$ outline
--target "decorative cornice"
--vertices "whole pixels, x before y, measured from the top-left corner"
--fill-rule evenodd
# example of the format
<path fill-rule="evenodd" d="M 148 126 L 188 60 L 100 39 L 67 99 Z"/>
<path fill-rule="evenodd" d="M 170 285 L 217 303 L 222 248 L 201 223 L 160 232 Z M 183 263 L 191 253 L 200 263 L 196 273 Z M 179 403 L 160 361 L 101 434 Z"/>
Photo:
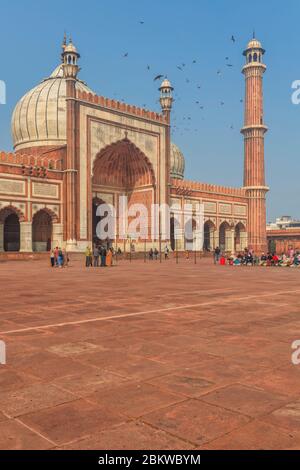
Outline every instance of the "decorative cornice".
<path fill-rule="evenodd" d="M 145 119 L 165 124 L 168 124 L 168 119 L 164 114 L 158 113 L 151 111 L 138 107 L 131 105 L 112 99 L 107 98 L 89 93 L 77 91 L 77 98 L 78 100 L 90 103 L 94 105 L 106 108 L 123 113 L 124 114 L 129 114 Z"/>
<path fill-rule="evenodd" d="M 227 196 L 246 197 L 246 193 L 244 188 L 237 188 L 221 186 L 210 184 L 185 180 L 179 180 L 172 177 L 171 182 L 172 188 L 176 189 L 177 193 L 184 190 L 185 191 L 192 194 L 193 191 L 196 191 L 210 193 L 226 195 Z"/>

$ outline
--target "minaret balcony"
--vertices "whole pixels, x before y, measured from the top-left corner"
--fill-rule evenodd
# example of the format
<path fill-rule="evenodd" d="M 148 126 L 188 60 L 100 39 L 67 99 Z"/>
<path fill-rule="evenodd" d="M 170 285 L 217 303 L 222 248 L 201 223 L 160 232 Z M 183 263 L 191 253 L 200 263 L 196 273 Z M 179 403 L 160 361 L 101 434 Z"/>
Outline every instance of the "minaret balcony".
<path fill-rule="evenodd" d="M 241 129 L 241 133 L 245 135 L 248 133 L 250 134 L 252 130 L 253 131 L 263 131 L 263 135 L 264 134 L 268 131 L 268 127 L 266 125 L 262 124 L 255 124 L 251 125 L 245 126 Z"/>

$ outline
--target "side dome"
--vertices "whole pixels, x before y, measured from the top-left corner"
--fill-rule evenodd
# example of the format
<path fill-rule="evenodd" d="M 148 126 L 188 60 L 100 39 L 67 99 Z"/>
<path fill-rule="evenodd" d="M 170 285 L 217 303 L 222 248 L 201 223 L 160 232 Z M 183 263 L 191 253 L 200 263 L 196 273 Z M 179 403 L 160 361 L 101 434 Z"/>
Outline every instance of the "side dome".
<path fill-rule="evenodd" d="M 45 146 L 58 146 L 65 145 L 67 140 L 66 131 L 66 80 L 64 77 L 63 68 L 62 64 L 55 69 L 51 75 L 30 91 L 18 102 L 13 112 L 11 125 L 13 140 L 15 151 L 19 151 L 26 148 Z M 76 89 L 82 91 L 89 93 L 94 93 L 82 80 L 76 79 Z"/>
<path fill-rule="evenodd" d="M 184 156 L 178 147 L 178 146 L 173 143 L 171 143 L 171 148 L 170 169 L 170 173 L 172 178 L 182 179 L 184 178 L 185 166 L 185 160 Z"/>

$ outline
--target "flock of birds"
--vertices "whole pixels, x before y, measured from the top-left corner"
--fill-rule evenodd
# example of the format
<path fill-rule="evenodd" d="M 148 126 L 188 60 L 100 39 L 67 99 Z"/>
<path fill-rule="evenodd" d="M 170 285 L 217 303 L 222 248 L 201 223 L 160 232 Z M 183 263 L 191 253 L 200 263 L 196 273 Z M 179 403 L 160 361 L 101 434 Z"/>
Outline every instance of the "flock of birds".
<path fill-rule="evenodd" d="M 192 128 L 192 122 L 193 120 L 191 116 L 183 116 L 179 119 L 173 112 L 172 117 L 173 124 L 172 125 L 172 133 L 178 132 L 183 136 L 183 132 L 187 132 L 192 131 L 197 132 L 200 130 L 197 128 Z M 168 77 L 164 74 L 160 73 L 154 75 L 153 80 L 155 82 L 159 82 Z M 181 63 L 176 65 L 177 70 L 183 73 L 187 70 L 187 63 Z M 232 69 L 234 66 L 231 62 L 229 56 L 225 56 L 225 65 L 228 69 Z M 195 99 L 195 103 L 200 110 L 204 110 L 206 108 L 199 99 Z M 223 69 L 218 69 L 216 72 L 217 76 L 221 77 L 223 73 Z M 175 92 L 174 99 L 175 102 L 181 100 L 180 96 Z M 236 38 L 233 34 L 230 39 L 230 40 L 233 45 L 236 43 Z M 130 56 L 128 51 L 122 54 L 122 58 L 126 59 Z M 226 102 L 222 100 L 218 103 L 220 107 L 224 107 Z M 152 68 L 149 64 L 145 67 L 148 72 L 152 72 Z M 198 91 L 202 88 L 201 84 L 197 83 L 196 88 Z M 197 60 L 193 59 L 190 65 L 197 65 Z M 185 79 L 186 84 L 190 84 L 192 82 L 190 78 Z M 229 127 L 230 130 L 234 130 L 234 126 L 232 123 Z M 145 23 L 142 19 L 139 22 L 140 25 L 144 25 Z M 143 104 L 143 108 L 147 108 L 147 104 Z M 243 103 L 244 100 L 241 98 L 239 103 Z M 122 98 L 121 101 L 125 101 Z M 201 118 L 204 120 L 204 117 Z"/>

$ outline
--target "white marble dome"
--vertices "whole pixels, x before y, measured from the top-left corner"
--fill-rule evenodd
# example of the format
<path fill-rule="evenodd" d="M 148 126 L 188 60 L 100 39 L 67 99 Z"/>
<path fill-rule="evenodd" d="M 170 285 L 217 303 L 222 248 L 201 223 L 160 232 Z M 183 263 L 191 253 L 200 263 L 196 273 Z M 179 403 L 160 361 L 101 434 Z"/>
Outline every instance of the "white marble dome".
<path fill-rule="evenodd" d="M 51 75 L 30 91 L 18 102 L 14 110 L 11 124 L 14 148 L 17 151 L 27 148 L 42 146 L 57 146 L 66 144 L 66 81 L 63 74 L 63 69 L 62 64 L 55 69 Z M 76 84 L 76 89 L 87 93 L 92 92 L 83 81 L 77 79 Z"/>
<path fill-rule="evenodd" d="M 171 143 L 171 150 L 170 169 L 171 177 L 173 178 L 182 179 L 184 178 L 185 166 L 185 160 L 184 156 L 178 147 L 178 146 L 173 143 Z"/>
<path fill-rule="evenodd" d="M 260 41 L 254 38 L 251 40 L 250 41 L 247 46 L 247 49 L 261 49 L 262 47 L 262 45 Z"/>

